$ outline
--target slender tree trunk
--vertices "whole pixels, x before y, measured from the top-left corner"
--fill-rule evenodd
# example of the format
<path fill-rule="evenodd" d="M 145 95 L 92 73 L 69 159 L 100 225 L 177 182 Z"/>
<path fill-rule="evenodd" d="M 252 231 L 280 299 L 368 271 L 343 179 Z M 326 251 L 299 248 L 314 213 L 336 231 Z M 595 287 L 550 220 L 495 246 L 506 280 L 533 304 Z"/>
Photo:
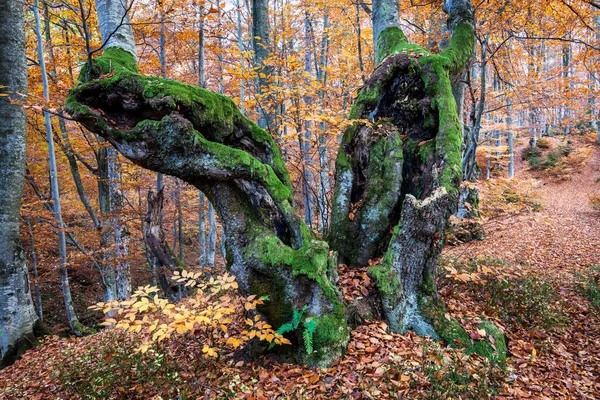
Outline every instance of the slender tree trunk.
<path fill-rule="evenodd" d="M 205 197 L 202 192 L 198 192 L 199 196 L 198 209 L 198 218 L 199 248 L 199 266 L 207 266 L 206 254 L 206 250 L 205 217 Z"/>
<path fill-rule="evenodd" d="M 206 252 L 207 258 L 207 267 L 214 267 L 215 263 L 216 248 L 217 238 L 217 229 L 215 212 L 214 208 L 212 204 L 209 199 L 208 206 L 208 212 L 209 232 L 208 236 Z"/>
<path fill-rule="evenodd" d="M 240 0 L 236 0 L 236 14 L 237 20 L 236 31 L 238 50 L 241 56 L 244 52 L 243 34 L 242 17 L 242 6 Z M 245 82 L 244 78 L 239 80 L 239 85 L 240 101 L 239 106 L 240 110 L 244 115 L 245 91 Z M 240 66 L 242 74 L 246 73 L 245 72 L 245 62 L 244 57 L 241 57 Z"/>
<path fill-rule="evenodd" d="M 199 262 L 201 266 L 207 266 L 206 242 L 205 209 L 205 194 L 199 191 L 198 213 L 199 219 L 198 223 L 199 245 Z M 198 86 L 204 88 L 206 87 L 205 74 L 205 44 L 204 21 L 203 9 L 200 8 L 199 36 L 198 59 Z"/>
<path fill-rule="evenodd" d="M 319 214 L 321 231 L 325 234 L 328 230 L 330 209 L 328 198 L 331 189 L 331 185 L 329 176 L 330 168 L 329 158 L 327 153 L 326 126 L 325 122 L 320 122 L 319 126 L 320 130 L 318 139 L 319 163 L 319 190 L 318 194 Z M 323 25 L 323 37 L 321 45 L 321 51 L 320 60 L 318 65 L 317 78 L 323 88 L 318 95 L 323 103 L 325 99 L 325 87 L 327 83 L 327 77 L 326 68 L 328 67 L 329 47 L 329 20 L 328 15 L 325 15 Z"/>
<path fill-rule="evenodd" d="M 572 47 L 570 43 L 564 47 L 563 52 L 563 76 L 565 84 L 564 91 L 565 95 L 564 99 L 566 100 L 565 103 L 562 116 L 561 116 L 563 128 L 563 132 L 566 136 L 571 133 L 571 124 L 569 120 L 571 114 L 571 110 L 569 106 L 569 98 L 571 93 L 572 83 L 570 82 L 571 74 L 571 67 Z"/>
<path fill-rule="evenodd" d="M 312 158 L 310 154 L 312 146 L 312 122 L 307 120 L 304 124 L 304 133 L 298 132 L 299 142 L 299 146 L 302 162 L 302 172 L 303 176 L 302 183 L 302 190 L 304 206 L 304 219 L 307 226 L 312 227 L 314 219 L 314 200 L 313 187 L 314 179 Z M 310 15 L 307 11 L 304 21 L 304 29 L 305 35 L 304 39 L 305 47 L 305 57 L 304 70 L 307 76 L 305 82 L 307 89 L 310 84 L 308 76 L 310 76 L 312 71 L 311 65 L 312 61 L 310 30 Z M 304 98 L 305 105 L 311 104 L 313 100 L 309 95 Z"/>
<path fill-rule="evenodd" d="M 108 156 L 109 152 L 107 147 L 102 147 L 96 152 L 97 170 L 98 202 L 99 204 L 101 222 L 99 226 L 100 240 L 100 245 L 102 260 L 100 271 L 100 281 L 103 292 L 103 302 L 117 300 L 116 269 L 113 264 L 115 261 L 115 254 L 111 247 L 111 222 L 110 215 L 111 211 L 110 198 L 111 193 L 110 190 L 109 165 Z M 105 141 L 100 138 L 101 144 Z"/>
<path fill-rule="evenodd" d="M 27 87 L 27 74 L 23 7 L 22 3 L 12 0 L 0 0 L 0 78 L 0 144 L 0 220 L 0 368 L 10 364 L 24 351 L 33 346 L 35 341 L 34 330 L 39 321 L 31 296 L 28 271 L 20 240 L 20 208 L 23 189 L 26 154 L 26 119 L 22 104 L 26 99 Z"/>
<path fill-rule="evenodd" d="M 362 35 L 360 15 L 360 11 L 359 2 L 356 2 L 356 15 L 355 19 L 357 39 L 357 55 L 359 67 L 361 74 L 361 78 L 364 84 L 366 82 L 365 71 L 362 52 Z"/>
<path fill-rule="evenodd" d="M 180 298 L 173 290 L 166 275 L 166 270 L 173 272 L 179 271 L 178 263 L 167 243 L 164 232 L 162 223 L 160 219 L 163 209 L 164 193 L 161 189 L 155 194 L 152 190 L 148 190 L 148 210 L 146 216 L 146 228 L 144 236 L 144 241 L 155 259 L 156 267 L 154 271 L 155 278 L 159 283 L 164 294 L 173 300 L 179 300 Z"/>
<path fill-rule="evenodd" d="M 48 153 L 50 173 L 50 180 L 54 215 L 58 223 L 58 234 L 59 264 L 58 269 L 67 319 L 71 329 L 77 336 L 83 333 L 81 325 L 77 318 L 73 305 L 66 263 L 67 263 L 67 254 L 65 234 L 65 228 L 62 217 L 56 161 L 55 156 L 54 141 L 50 116 L 50 112 L 44 111 L 44 117 L 48 147 Z M 44 99 L 47 105 L 49 102 L 49 90 L 44 55 L 42 35 L 38 4 L 38 0 L 34 0 L 34 13 L 36 25 L 36 34 L 38 42 L 37 50 L 42 79 Z"/>
<path fill-rule="evenodd" d="M 268 12 L 268 0 L 252 0 L 252 38 L 254 53 L 254 64 L 258 75 L 256 79 L 256 93 L 260 103 L 259 108 L 260 117 L 258 123 L 261 128 L 270 130 L 274 130 L 274 117 L 269 109 L 265 108 L 268 98 L 268 89 L 270 85 L 270 78 L 273 73 L 273 68 L 265 64 L 271 50 L 270 28 Z"/>
<path fill-rule="evenodd" d="M 507 126 L 507 140 L 509 156 L 508 171 L 508 178 L 513 179 L 515 174 L 514 157 L 514 149 L 512 123 L 511 106 L 511 102 L 510 98 L 507 102 L 507 113 L 505 122 Z"/>
<path fill-rule="evenodd" d="M 108 172 L 110 199 L 110 208 L 112 229 L 115 246 L 115 258 L 114 263 L 116 267 L 116 271 L 115 278 L 117 299 L 122 300 L 130 298 L 132 289 L 131 284 L 130 267 L 128 258 L 129 256 L 129 234 L 125 225 L 122 220 L 123 206 L 123 195 L 121 189 L 121 170 L 117 151 L 112 147 L 108 149 Z"/>

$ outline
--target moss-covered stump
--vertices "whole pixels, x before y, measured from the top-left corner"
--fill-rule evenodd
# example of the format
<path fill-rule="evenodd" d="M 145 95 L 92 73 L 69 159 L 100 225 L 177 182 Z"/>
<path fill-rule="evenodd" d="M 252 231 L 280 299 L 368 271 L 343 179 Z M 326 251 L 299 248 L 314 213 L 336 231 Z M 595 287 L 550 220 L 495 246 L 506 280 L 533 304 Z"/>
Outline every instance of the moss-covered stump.
<path fill-rule="evenodd" d="M 138 75 L 132 55 L 122 50 L 108 48 L 103 55 L 83 70 L 79 85 L 71 91 L 65 107 L 72 117 L 93 132 L 105 138 L 126 157 L 140 166 L 180 178 L 204 192 L 215 208 L 223 224 L 226 241 L 229 268 L 236 278 L 243 295 L 267 295 L 272 300 L 259 310 L 275 329 L 289 321 L 294 310 L 303 310 L 303 322 L 311 326 L 312 347 L 305 345 L 303 331 L 295 332 L 294 351 L 299 359 L 313 365 L 327 365 L 343 353 L 349 336 L 341 294 L 335 285 L 337 279 L 335 258 L 331 257 L 328 244 L 314 236 L 294 211 L 293 191 L 288 171 L 271 136 L 242 115 L 231 99 L 204 89 L 165 79 Z"/>

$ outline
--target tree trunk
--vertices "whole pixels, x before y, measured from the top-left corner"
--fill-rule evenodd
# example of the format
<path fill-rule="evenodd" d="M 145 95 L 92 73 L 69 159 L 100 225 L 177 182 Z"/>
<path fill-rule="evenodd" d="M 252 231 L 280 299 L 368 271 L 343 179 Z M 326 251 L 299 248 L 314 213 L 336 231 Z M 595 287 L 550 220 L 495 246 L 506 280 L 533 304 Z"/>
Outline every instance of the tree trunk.
<path fill-rule="evenodd" d="M 118 158 L 118 154 L 114 148 L 108 148 L 108 172 L 110 199 L 110 207 L 112 228 L 115 245 L 115 260 L 113 261 L 116 267 L 116 272 L 115 277 L 117 300 L 123 300 L 131 296 L 132 289 L 129 262 L 128 258 L 129 256 L 128 233 L 125 224 L 122 219 L 123 207 L 123 195 L 121 189 L 121 169 Z"/>
<path fill-rule="evenodd" d="M 252 40 L 254 52 L 254 65 L 257 70 L 256 87 L 256 93 L 259 100 L 259 110 L 260 116 L 258 124 L 262 129 L 273 130 L 274 119 L 272 113 L 265 107 L 267 100 L 267 94 L 264 93 L 268 91 L 270 83 L 269 79 L 273 73 L 273 68 L 265 64 L 265 61 L 269 56 L 271 50 L 270 27 L 268 13 L 268 0 L 252 0 Z"/>
<path fill-rule="evenodd" d="M 507 142 L 509 155 L 508 172 L 508 178 L 513 179 L 515 174 L 514 159 L 514 140 L 512 128 L 511 101 L 510 98 L 507 102 L 507 113 L 505 122 L 506 122 L 508 132 L 507 133 Z"/>
<path fill-rule="evenodd" d="M 67 254 L 65 232 L 65 227 L 62 217 L 60 198 L 59 187 L 52 126 L 49 112 L 44 111 L 44 117 L 46 133 L 46 137 L 48 145 L 48 153 L 51 191 L 54 216 L 58 224 L 58 241 L 59 258 L 58 273 L 60 278 L 65 310 L 69 326 L 73 332 L 77 335 L 83 334 L 83 330 L 76 315 L 73 305 L 66 263 L 67 263 Z M 38 59 L 41 71 L 44 100 L 47 105 L 49 102 L 49 92 L 47 74 L 45 63 L 41 30 L 41 25 L 39 13 L 38 1 L 34 0 L 34 10 L 36 28 Z"/>
<path fill-rule="evenodd" d="M 38 279 L 37 260 L 37 254 L 34 235 L 30 217 L 27 217 L 26 222 L 28 228 L 28 232 L 30 237 L 31 255 L 32 261 L 32 269 L 34 280 L 35 293 L 36 303 L 36 311 L 39 318 L 40 322 L 43 322 L 43 306 L 41 297 L 41 293 Z"/>
<path fill-rule="evenodd" d="M 27 264 L 22 250 L 20 238 L 20 207 L 24 181 L 26 130 L 26 118 L 22 106 L 27 90 L 27 77 L 23 7 L 22 3 L 12 0 L 0 0 L 0 78 L 0 123 L 0 199 L 0 305 L 0 368 L 10 364 L 24 351 L 34 345 L 34 330 L 39 321 L 34 309 L 30 288 Z"/>
<path fill-rule="evenodd" d="M 97 170 L 98 202 L 100 211 L 100 216 L 101 222 L 99 226 L 100 240 L 100 245 L 102 260 L 99 271 L 100 277 L 100 282 L 103 292 L 103 302 L 117 300 L 117 289 L 115 269 L 113 265 L 115 261 L 114 252 L 111 248 L 111 228 L 110 214 L 111 210 L 110 201 L 110 184 L 109 173 L 108 148 L 102 147 L 96 152 Z M 104 140 L 100 138 L 102 144 Z"/>
<path fill-rule="evenodd" d="M 208 239 L 206 245 L 207 264 L 206 266 L 210 267 L 214 267 L 215 263 L 216 250 L 217 234 L 217 229 L 215 212 L 214 207 L 209 200 L 208 207 L 208 216 L 209 228 Z"/>
<path fill-rule="evenodd" d="M 141 76 L 129 69 L 135 59 L 121 62 L 105 52 L 94 64 L 106 67 L 105 73 L 115 72 L 113 84 L 104 87 L 102 79 L 78 86 L 71 93 L 67 101 L 68 112 L 89 129 L 105 137 L 124 155 L 141 166 L 178 177 L 202 190 L 214 206 L 223 224 L 230 268 L 238 281 L 242 294 L 268 295 L 271 300 L 261 311 L 275 327 L 289 321 L 293 312 L 307 306 L 304 318 L 316 321 L 317 329 L 313 339 L 315 352 L 307 355 L 302 345 L 302 335 L 299 331 L 295 337 L 297 354 L 308 363 L 326 364 L 339 356 L 348 340 L 348 332 L 341 295 L 335 284 L 337 277 L 335 260 L 330 258 L 328 245 L 310 232 L 293 210 L 293 192 L 288 172 L 271 136 L 242 115 L 230 99 L 203 89 L 174 82 L 159 83 L 155 78 Z M 106 110 L 103 117 L 91 108 Z"/>
<path fill-rule="evenodd" d="M 148 210 L 146 216 L 146 229 L 144 235 L 144 241 L 154 258 L 155 265 L 154 272 L 154 277 L 159 283 L 164 294 L 173 300 L 177 300 L 178 298 L 172 289 L 167 277 L 164 269 L 174 272 L 179 270 L 179 265 L 178 261 L 169 247 L 166 240 L 161 219 L 163 209 L 164 193 L 162 189 L 155 194 L 152 190 L 148 190 L 148 200 L 147 198 Z"/>
<path fill-rule="evenodd" d="M 408 329 L 433 336 L 435 331 L 444 337 L 446 331 L 435 314 L 443 308 L 436 302 L 435 267 L 443 241 L 444 231 L 448 216 L 457 209 L 459 183 L 462 177 L 461 162 L 462 129 L 451 84 L 461 76 L 473 52 L 474 43 L 472 6 L 469 1 L 446 1 L 444 7 L 449 15 L 449 27 L 453 38 L 447 48 L 438 55 L 430 54 L 426 49 L 409 44 L 398 24 L 398 3 L 394 0 L 380 0 L 373 3 L 373 19 L 376 60 L 380 65 L 361 90 L 350 114 L 350 119 L 369 120 L 369 123 L 355 123 L 346 130 L 338 154 L 331 229 L 329 240 L 332 247 L 339 252 L 339 260 L 353 266 L 365 266 L 374 262 L 380 264 L 369 269 L 382 296 L 385 313 L 393 330 L 403 332 Z M 415 56 L 406 55 L 408 48 Z"/>
<path fill-rule="evenodd" d="M 73 118 L 111 142 L 123 155 L 142 167 L 178 177 L 204 192 L 221 219 L 225 233 L 229 268 L 236 278 L 242 295 L 269 296 L 270 301 L 258 309 L 275 329 L 291 319 L 293 311 L 305 309 L 302 322 L 314 324 L 313 351 L 309 354 L 303 345 L 302 328 L 295 332 L 293 339 L 294 350 L 300 359 L 312 365 L 327 365 L 343 352 L 349 337 L 344 305 L 337 284 L 337 259 L 326 241 L 319 239 L 305 224 L 294 209 L 293 189 L 287 169 L 271 135 L 243 116 L 230 99 L 205 89 L 137 74 L 133 58 L 117 57 L 110 51 L 94 62 L 103 67 L 94 80 L 73 88 L 67 100 L 67 109 Z M 443 240 L 443 231 L 449 215 L 456 207 L 461 172 L 461 128 L 452 91 L 452 79 L 459 75 L 471 56 L 474 41 L 471 3 L 466 1 L 446 1 L 452 41 L 445 51 L 435 56 L 421 48 L 408 44 L 396 21 L 388 20 L 389 12 L 374 11 L 390 23 L 384 26 L 376 17 L 374 25 L 379 33 L 376 58 L 383 61 L 361 91 L 351 113 L 351 118 L 370 119 L 371 123 L 355 123 L 345 133 L 337 162 L 337 184 L 333 216 L 337 229 L 331 229 L 330 241 L 344 260 L 365 260 L 385 256 L 384 260 L 371 270 L 393 329 L 397 331 L 412 329 L 420 333 L 440 336 L 454 345 L 454 338 L 468 344 L 469 338 L 456 320 L 446 321 L 446 310 L 437 297 L 435 283 L 435 265 Z M 397 2 L 389 0 L 374 5 L 395 14 L 398 18 Z M 347 248 L 341 239 L 353 243 L 359 250 Z M 409 47 L 414 55 L 405 54 Z"/>

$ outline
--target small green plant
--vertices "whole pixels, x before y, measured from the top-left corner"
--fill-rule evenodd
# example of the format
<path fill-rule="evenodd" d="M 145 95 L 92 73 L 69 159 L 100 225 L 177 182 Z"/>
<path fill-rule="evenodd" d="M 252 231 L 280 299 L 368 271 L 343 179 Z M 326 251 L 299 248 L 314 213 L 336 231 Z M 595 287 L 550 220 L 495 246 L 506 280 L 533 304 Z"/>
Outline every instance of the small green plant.
<path fill-rule="evenodd" d="M 534 276 L 509 276 L 496 279 L 485 280 L 484 291 L 487 295 L 489 304 L 497 310 L 499 317 L 507 323 L 519 325 L 549 327 L 565 323 L 566 316 L 561 309 L 560 302 L 560 297 L 549 282 Z"/>
<path fill-rule="evenodd" d="M 276 333 L 280 335 L 296 331 L 299 327 L 302 320 L 303 315 L 307 308 L 306 304 L 301 310 L 293 310 L 292 320 L 280 326 Z M 311 354 L 313 351 L 313 335 L 316 329 L 316 322 L 313 320 L 307 320 L 309 321 L 304 321 L 303 326 L 304 328 L 302 334 L 305 350 L 307 354 Z M 275 345 L 271 344 L 269 348 L 270 349 Z"/>
<path fill-rule="evenodd" d="M 132 337 L 116 332 L 112 332 L 105 335 L 106 346 L 96 346 L 87 348 L 83 352 L 71 347 L 67 347 L 62 350 L 63 356 L 70 361 L 62 363 L 58 369 L 52 371 L 54 380 L 61 386 L 69 388 L 82 399 L 99 399 L 127 398 L 131 390 L 139 385 L 149 389 L 163 390 L 173 396 L 182 395 L 179 388 L 182 382 L 173 359 L 162 352 L 154 352 L 151 357 L 144 356 L 140 353 L 135 351 L 136 342 Z"/>
<path fill-rule="evenodd" d="M 538 147 L 527 147 L 523 152 L 522 156 L 523 160 L 527 160 L 529 164 L 532 168 L 534 168 L 541 163 L 542 157 L 542 150 Z"/>
<path fill-rule="evenodd" d="M 594 307 L 600 309 L 600 266 L 592 266 L 583 274 L 579 275 L 580 281 L 580 290 L 585 297 L 591 302 Z"/>
<path fill-rule="evenodd" d="M 506 363 L 500 363 L 494 359 L 467 355 L 463 352 L 457 350 L 445 351 L 436 344 L 431 344 L 424 347 L 425 358 L 423 364 L 425 374 L 430 384 L 425 396 L 426 399 L 479 399 L 488 398 L 498 394 L 498 390 L 502 385 L 507 374 Z"/>

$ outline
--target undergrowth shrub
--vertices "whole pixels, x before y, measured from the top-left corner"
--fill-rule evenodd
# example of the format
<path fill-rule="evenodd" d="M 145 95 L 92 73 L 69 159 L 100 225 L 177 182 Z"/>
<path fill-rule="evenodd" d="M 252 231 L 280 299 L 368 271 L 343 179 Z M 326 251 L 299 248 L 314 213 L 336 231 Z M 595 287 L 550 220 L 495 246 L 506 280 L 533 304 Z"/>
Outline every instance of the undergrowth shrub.
<path fill-rule="evenodd" d="M 533 181 L 525 181 L 501 179 L 496 179 L 485 182 L 486 191 L 482 192 L 482 200 L 480 204 L 480 211 L 485 218 L 491 218 L 503 214 L 509 214 L 527 212 L 534 212 L 542 209 L 542 205 L 535 190 L 537 184 Z"/>
<path fill-rule="evenodd" d="M 600 266 L 590 266 L 584 273 L 579 275 L 580 282 L 579 285 L 580 290 L 584 296 L 588 299 L 593 306 L 600 309 Z"/>
<path fill-rule="evenodd" d="M 600 193 L 595 192 L 597 193 L 592 193 L 588 195 L 589 204 L 592 209 L 597 212 L 600 212 Z"/>
<path fill-rule="evenodd" d="M 489 398 L 498 394 L 498 390 L 503 384 L 508 373 L 506 363 L 491 359 L 469 356 L 460 351 L 446 351 L 436 343 L 427 343 L 424 347 L 424 355 L 423 368 L 430 385 L 423 398 L 432 400 L 441 399 L 480 399 Z"/>
<path fill-rule="evenodd" d="M 51 373 L 55 382 L 60 386 L 68 388 L 75 394 L 84 399 L 116 399 L 143 398 L 142 393 L 164 393 L 175 398 L 192 398 L 186 395 L 186 389 L 178 372 L 175 361 L 162 352 L 157 352 L 151 357 L 135 351 L 138 343 L 132 336 L 116 331 L 108 331 L 103 337 L 102 343 L 97 343 L 87 346 L 83 352 L 81 348 L 74 346 L 66 346 L 61 352 L 65 362 L 60 363 Z"/>
<path fill-rule="evenodd" d="M 552 144 L 551 140 L 549 138 L 543 137 L 537 141 L 537 147 L 541 148 L 542 149 L 547 149 L 551 148 Z"/>
<path fill-rule="evenodd" d="M 568 178 L 572 171 L 583 167 L 592 154 L 593 148 L 587 145 L 582 147 L 574 148 L 573 143 L 569 140 L 544 154 L 543 149 L 550 149 L 551 145 L 550 141 L 545 142 L 541 138 L 536 148 L 526 148 L 522 154 L 522 159 L 527 160 L 531 169 L 536 171 L 543 172 L 551 176 L 558 178 Z"/>
<path fill-rule="evenodd" d="M 531 327 L 541 326 L 546 328 L 564 323 L 566 317 L 560 307 L 560 298 L 550 283 L 538 277 L 528 275 L 521 277 L 494 279 L 487 280 L 485 284 L 485 290 L 489 295 L 489 304 L 497 309 L 499 317 L 506 323 Z"/>
<path fill-rule="evenodd" d="M 519 269 L 500 260 L 485 258 L 468 262 L 441 262 L 444 269 L 440 275 L 446 280 L 441 283 L 462 287 L 456 289 L 463 292 L 466 290 L 475 298 L 477 303 L 489 307 L 485 312 L 496 314 L 504 324 L 516 327 L 524 326 L 532 328 L 537 327 L 547 328 L 566 323 L 566 315 L 563 311 L 561 299 L 551 283 L 539 277 L 532 275 L 526 270 Z"/>

